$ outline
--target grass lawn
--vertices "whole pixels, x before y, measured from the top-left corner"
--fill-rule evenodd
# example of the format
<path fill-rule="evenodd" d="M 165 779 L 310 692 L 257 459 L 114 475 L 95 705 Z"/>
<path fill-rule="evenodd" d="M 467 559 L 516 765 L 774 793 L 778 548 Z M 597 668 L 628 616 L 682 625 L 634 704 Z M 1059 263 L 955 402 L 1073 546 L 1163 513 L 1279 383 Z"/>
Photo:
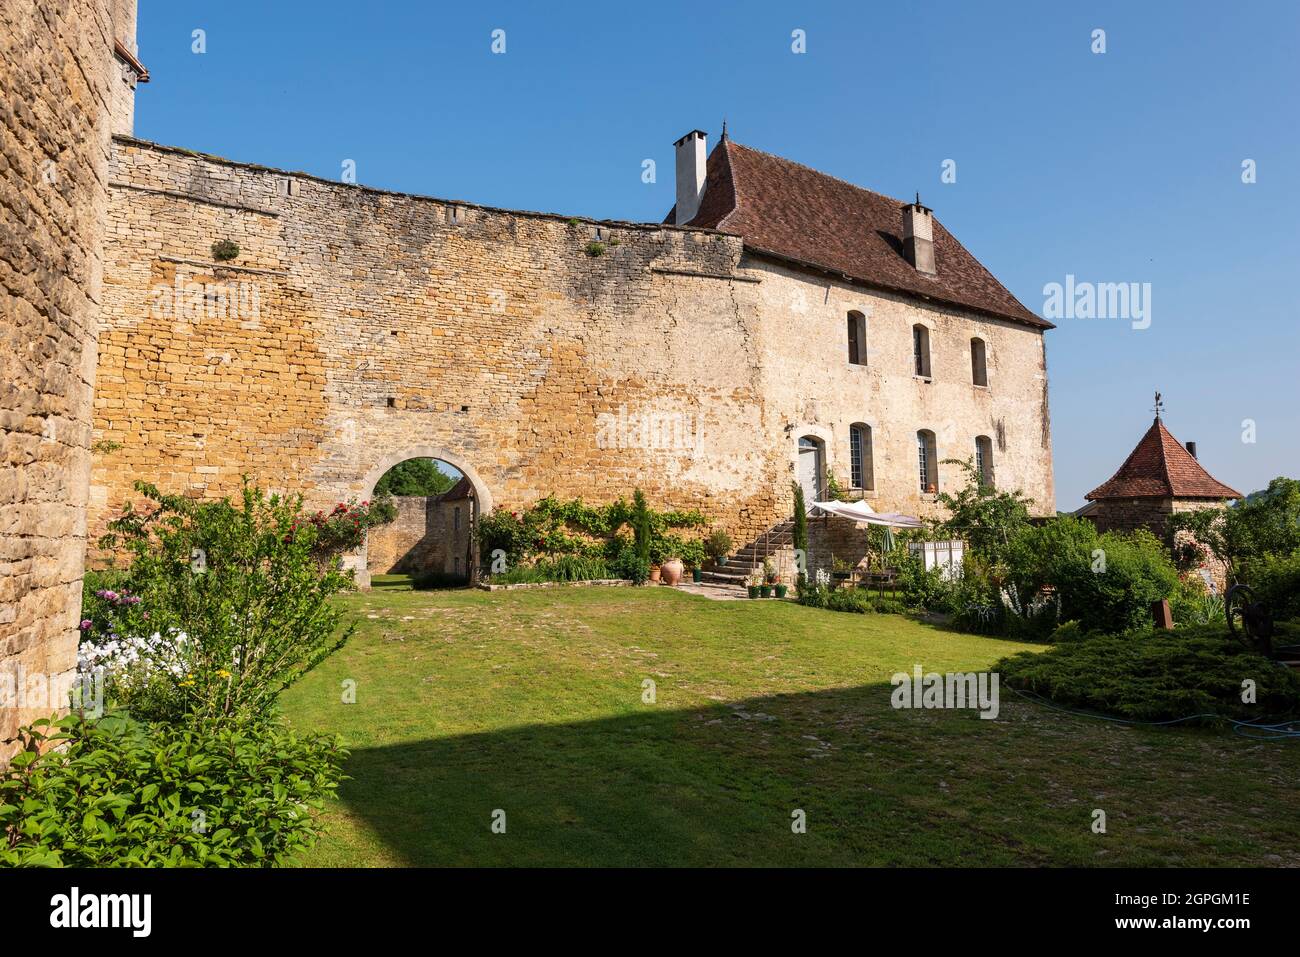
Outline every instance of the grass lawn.
<path fill-rule="evenodd" d="M 352 642 L 281 698 L 287 717 L 299 728 L 339 732 L 352 750 L 341 798 L 326 815 L 327 835 L 300 862 L 318 866 L 493 865 L 1299 865 L 1300 853 L 1300 742 L 1263 743 L 1208 729 L 1140 729 L 1056 713 L 1003 692 L 998 720 L 981 720 L 974 711 L 904 711 L 891 709 L 889 675 L 917 664 L 937 672 L 981 670 L 1025 644 L 958 634 L 891 615 L 855 615 L 807 609 L 787 602 L 716 602 L 664 588 L 414 592 L 381 580 L 374 591 L 341 599 L 361 626 Z M 1093 809 L 1106 812 L 1107 834 L 1092 833 Z M 791 833 L 793 810 L 806 812 L 807 833 Z M 356 681 L 356 704 L 341 703 L 344 680 Z M 657 703 L 642 703 L 642 681 L 656 682 Z M 505 810 L 506 834 L 490 830 L 494 809 Z"/>

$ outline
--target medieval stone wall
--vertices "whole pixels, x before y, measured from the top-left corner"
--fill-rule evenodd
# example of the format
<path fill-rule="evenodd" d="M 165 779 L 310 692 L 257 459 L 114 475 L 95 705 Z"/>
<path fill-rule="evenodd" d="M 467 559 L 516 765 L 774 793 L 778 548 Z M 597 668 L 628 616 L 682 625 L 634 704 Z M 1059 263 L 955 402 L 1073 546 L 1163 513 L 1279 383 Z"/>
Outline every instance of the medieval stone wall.
<path fill-rule="evenodd" d="M 0 9 L 0 310 L 0 640 L 0 761 L 9 755 L 17 727 L 55 710 L 41 688 L 69 685 L 76 660 L 77 628 L 85 540 L 92 388 L 95 370 L 95 323 L 101 279 L 100 242 L 107 202 L 108 106 L 112 60 L 112 20 L 109 0 L 25 0 Z"/>
<path fill-rule="evenodd" d="M 641 488 L 658 507 L 701 508 L 741 544 L 788 514 L 799 434 L 822 437 L 837 476 L 847 476 L 847 426 L 861 420 L 875 428 L 876 508 L 925 512 L 934 508 L 916 488 L 915 430 L 928 427 L 940 435 L 940 457 L 968 454 L 978 433 L 995 437 L 998 483 L 1019 484 L 1050 513 L 1052 495 L 1042 336 L 1034 330 L 942 310 L 785 270 L 744 254 L 739 237 L 646 224 L 607 224 L 471 206 L 344 185 L 119 138 L 114 153 L 95 437 L 121 447 L 96 458 L 91 486 L 95 529 L 121 505 L 136 477 L 211 497 L 234 491 L 243 472 L 269 487 L 304 490 L 314 507 L 369 494 L 384 469 L 406 457 L 441 458 L 470 477 L 480 507 L 520 507 L 548 494 L 604 502 Z M 934 382 L 922 383 L 910 376 L 911 323 L 933 327 Z M 872 353 L 866 368 L 847 366 L 846 310 L 866 312 Z M 989 342 L 990 387 L 969 386 L 969 334 Z M 217 263 L 211 247 L 221 239 L 239 245 L 237 258 Z"/>

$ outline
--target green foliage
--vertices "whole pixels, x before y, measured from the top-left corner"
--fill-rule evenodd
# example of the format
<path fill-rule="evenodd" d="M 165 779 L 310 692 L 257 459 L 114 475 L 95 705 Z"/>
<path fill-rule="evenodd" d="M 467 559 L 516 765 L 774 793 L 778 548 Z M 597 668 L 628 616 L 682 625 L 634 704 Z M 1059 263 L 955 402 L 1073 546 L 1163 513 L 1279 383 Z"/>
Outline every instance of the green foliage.
<path fill-rule="evenodd" d="M 648 506 L 643 492 L 638 488 L 634 495 L 631 521 L 635 542 L 635 548 L 638 561 L 650 563 L 654 561 L 652 554 L 652 522 Z"/>
<path fill-rule="evenodd" d="M 345 642 L 352 629 L 339 632 L 340 613 L 329 599 L 352 585 L 333 559 L 322 568 L 316 551 L 318 530 L 311 523 L 300 524 L 301 497 L 268 496 L 245 482 L 240 501 L 198 502 L 182 496 L 166 495 L 145 482 L 135 485 L 154 507 L 142 514 L 128 504 L 100 545 L 123 550 L 132 561 L 119 580 L 132 601 L 113 600 L 106 605 L 87 601 L 92 613 L 82 641 L 102 642 L 158 634 L 143 665 L 167 693 L 116 699 L 141 718 L 167 720 L 243 717 L 263 718 L 272 712 L 277 696 Z M 115 678 L 109 682 L 109 694 L 126 686 Z"/>
<path fill-rule="evenodd" d="M 838 481 L 833 473 L 828 470 L 827 475 L 826 501 L 851 501 L 851 497 L 841 484 Z"/>
<path fill-rule="evenodd" d="M 234 721 L 192 726 L 146 725 L 112 714 L 93 722 L 72 714 L 56 722 L 38 721 L 20 734 L 24 749 L 0 776 L 0 866 L 110 867 L 115 866 L 276 866 L 314 843 L 318 835 L 314 815 L 343 779 L 341 764 L 348 754 L 333 736 L 299 735 L 275 724 Z"/>
<path fill-rule="evenodd" d="M 1178 625 L 1191 624 L 1202 624 L 1225 621 L 1225 608 L 1222 595 L 1211 594 L 1198 574 L 1188 573 L 1179 575 L 1179 579 L 1174 591 L 1169 597 L 1171 612 L 1174 620 Z"/>
<path fill-rule="evenodd" d="M 986 566 L 995 567 L 1006 564 L 1012 541 L 1030 524 L 1028 507 L 1034 502 L 1018 490 L 999 491 L 986 484 L 972 458 L 967 460 L 947 459 L 944 463 L 958 466 L 966 475 L 967 482 L 955 496 L 946 492 L 939 493 L 937 500 L 949 510 L 949 517 L 938 527 L 941 534 L 964 540 Z"/>
<path fill-rule="evenodd" d="M 1073 517 L 1053 519 L 1039 526 L 1029 526 L 1013 541 L 1009 555 L 1009 577 L 1015 606 L 1027 609 L 1041 589 L 1050 586 L 1059 602 L 1059 620 L 1078 620 L 1085 629 L 1117 634 L 1150 624 L 1152 603 L 1175 594 L 1179 579 L 1164 545 L 1145 529 L 1129 534 L 1113 532 L 1098 535 L 1095 526 L 1087 520 Z"/>
<path fill-rule="evenodd" d="M 900 563 L 897 584 L 906 606 L 912 608 L 924 608 L 932 611 L 945 612 L 952 610 L 954 590 L 953 584 L 944 578 L 940 568 L 925 569 L 922 557 L 916 554 L 908 554 L 906 558 Z"/>
<path fill-rule="evenodd" d="M 804 493 L 802 486 L 799 482 L 791 482 L 794 500 L 793 509 L 793 547 L 797 555 L 802 553 L 806 564 L 808 552 L 808 539 L 807 512 Z M 801 580 L 806 577 L 805 573 L 800 572 L 798 576 Z"/>
<path fill-rule="evenodd" d="M 733 543 L 729 534 L 720 528 L 710 534 L 706 541 L 706 552 L 715 562 L 729 554 L 732 548 Z"/>
<path fill-rule="evenodd" d="M 1300 549 L 1300 480 L 1278 477 L 1271 481 L 1266 490 L 1254 494 L 1228 508 L 1208 508 L 1175 514 L 1169 522 L 1171 532 L 1188 531 L 1245 580 L 1243 564 L 1272 555 L 1289 555 Z"/>
<path fill-rule="evenodd" d="M 1300 549 L 1288 554 L 1268 554 L 1250 560 L 1245 567 L 1245 579 L 1249 584 L 1256 598 L 1267 606 L 1275 619 L 1300 617 Z"/>
<path fill-rule="evenodd" d="M 397 515 L 396 504 L 385 494 L 372 500 L 360 502 L 338 502 L 329 513 L 321 510 L 300 520 L 292 526 L 291 532 L 296 535 L 300 526 L 309 525 L 314 527 L 313 551 L 318 556 L 324 558 L 359 549 L 364 542 L 368 529 L 393 522 Z"/>
<path fill-rule="evenodd" d="M 606 251 L 606 247 L 604 243 L 596 240 L 592 240 L 585 246 L 585 251 L 589 257 L 596 258 L 604 255 Z"/>
<path fill-rule="evenodd" d="M 628 571 L 627 578 L 639 573 L 641 561 L 619 557 L 625 546 L 635 541 L 645 548 L 639 553 L 647 571 L 652 558 L 659 562 L 669 557 L 685 558 L 697 548 L 692 541 L 674 533 L 672 529 L 694 529 L 707 523 L 699 511 L 656 511 L 648 506 L 642 493 L 638 490 L 632 504 L 621 499 L 604 506 L 590 506 L 579 500 L 563 501 L 548 496 L 522 512 L 497 509 L 479 520 L 478 531 L 481 552 L 490 566 L 496 549 L 504 552 L 508 569 L 533 564 L 537 559 L 573 555 L 604 559 L 612 570 Z M 642 532 L 639 540 L 630 537 L 625 531 L 636 535 L 638 528 Z"/>
<path fill-rule="evenodd" d="M 513 567 L 502 573 L 491 577 L 492 584 L 588 581 L 610 579 L 618 576 L 612 574 L 605 562 L 598 558 L 574 555 L 564 555 L 554 558 L 542 558 L 531 564 Z"/>
<path fill-rule="evenodd" d="M 1011 686 L 1034 691 L 1067 706 L 1110 713 L 1134 720 L 1159 721 L 1206 713 L 1243 719 L 1278 718 L 1300 712 L 1300 680 L 1291 670 L 1250 652 L 1227 636 L 1223 625 L 1165 631 L 1150 630 L 1125 636 L 1092 633 L 1080 636 L 1077 624 L 1067 638 L 1043 653 L 1023 652 L 994 666 Z M 1242 682 L 1248 678 L 1256 683 L 1257 704 L 1242 703 Z"/>
<path fill-rule="evenodd" d="M 374 493 L 375 497 L 388 496 L 435 496 L 443 494 L 454 486 L 457 480 L 440 469 L 434 459 L 424 458 L 403 460 L 383 475 L 375 487 Z"/>
<path fill-rule="evenodd" d="M 223 239 L 212 242 L 211 251 L 212 255 L 215 260 L 220 262 L 231 261 L 237 258 L 240 253 L 240 248 L 238 244 L 231 240 L 227 239 Z"/>

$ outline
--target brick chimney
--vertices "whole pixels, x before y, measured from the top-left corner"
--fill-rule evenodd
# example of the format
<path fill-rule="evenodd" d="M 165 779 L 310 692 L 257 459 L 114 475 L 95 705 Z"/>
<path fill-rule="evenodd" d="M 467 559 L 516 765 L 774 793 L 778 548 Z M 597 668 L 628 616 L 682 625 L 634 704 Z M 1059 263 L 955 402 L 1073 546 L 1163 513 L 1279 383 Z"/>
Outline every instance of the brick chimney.
<path fill-rule="evenodd" d="M 937 275 L 933 243 L 933 218 L 931 209 L 921 205 L 918 194 L 915 203 L 905 205 L 902 210 L 902 235 L 905 258 L 921 273 L 931 276 Z"/>
<path fill-rule="evenodd" d="M 707 161 L 706 134 L 699 130 L 693 130 L 675 142 L 676 154 L 676 207 L 675 224 L 684 225 L 697 215 L 704 189 Z"/>

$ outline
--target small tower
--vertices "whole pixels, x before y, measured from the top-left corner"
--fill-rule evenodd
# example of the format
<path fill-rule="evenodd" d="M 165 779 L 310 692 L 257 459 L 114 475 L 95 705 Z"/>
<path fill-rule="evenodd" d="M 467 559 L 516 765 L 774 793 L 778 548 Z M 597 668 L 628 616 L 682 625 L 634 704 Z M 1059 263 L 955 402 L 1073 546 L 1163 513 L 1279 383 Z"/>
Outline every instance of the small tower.
<path fill-rule="evenodd" d="M 1167 429 L 1162 420 L 1164 409 L 1161 393 L 1155 393 L 1155 420 L 1116 473 L 1107 481 L 1084 496 L 1090 504 L 1076 513 L 1093 521 L 1100 531 L 1147 529 L 1168 542 L 1168 521 L 1172 514 L 1206 507 L 1224 507 L 1228 500 L 1243 498 L 1242 494 L 1212 477 L 1196 458 L 1194 441 L 1184 447 Z M 1209 572 L 1219 585 L 1223 584 L 1223 570 L 1210 560 Z"/>

